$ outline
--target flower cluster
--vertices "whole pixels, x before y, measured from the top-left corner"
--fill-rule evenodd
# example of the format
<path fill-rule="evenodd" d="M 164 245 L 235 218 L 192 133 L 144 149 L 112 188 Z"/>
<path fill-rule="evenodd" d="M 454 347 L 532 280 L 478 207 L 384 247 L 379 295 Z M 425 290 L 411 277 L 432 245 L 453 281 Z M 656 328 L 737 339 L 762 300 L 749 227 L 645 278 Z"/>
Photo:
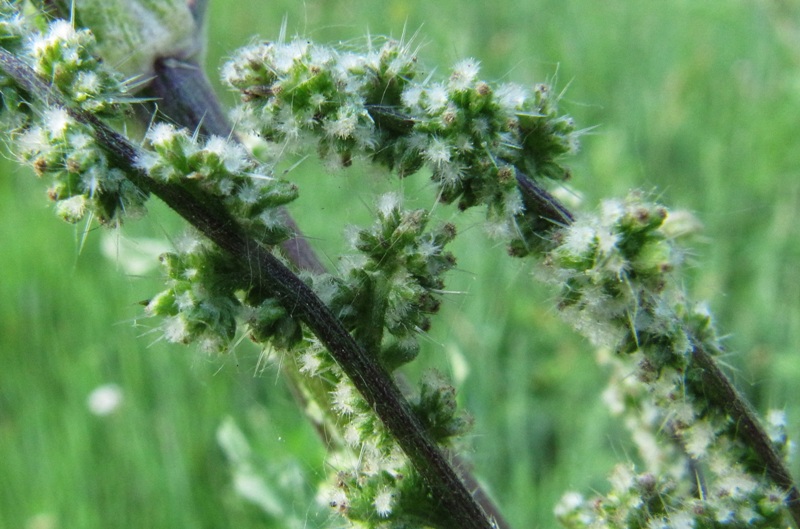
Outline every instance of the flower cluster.
<path fill-rule="evenodd" d="M 278 244 L 290 237 L 292 233 L 278 207 L 287 204 L 297 198 L 298 192 L 296 185 L 272 176 L 270 170 L 253 159 L 241 144 L 216 136 L 201 140 L 184 129 L 177 129 L 171 125 L 160 123 L 152 127 L 146 135 L 146 144 L 153 150 L 141 152 L 138 165 L 157 181 L 172 183 L 180 182 L 183 186 L 216 203 L 216 207 L 222 206 L 260 241 L 268 245 Z"/>
<path fill-rule="evenodd" d="M 739 466 L 729 467 L 731 457 L 721 453 L 710 462 L 709 485 L 701 481 L 706 475 L 686 473 L 676 478 L 646 472 L 637 474 L 632 465 L 619 464 L 610 476 L 611 489 L 606 495 L 588 500 L 578 493 L 571 492 L 564 495 L 554 511 L 562 525 L 570 529 L 640 527 L 651 529 L 688 529 L 701 527 L 760 528 L 775 529 L 788 526 L 784 516 L 785 492 L 742 470 Z"/>
<path fill-rule="evenodd" d="M 418 73 L 416 61 L 408 48 L 396 42 L 389 42 L 380 49 L 364 53 L 340 52 L 334 49 L 298 39 L 291 42 L 278 42 L 259 44 L 243 48 L 223 69 L 222 80 L 241 92 L 245 106 L 239 109 L 236 118 L 243 126 L 251 128 L 269 139 L 286 142 L 293 148 L 299 146 L 296 141 L 305 135 L 319 142 L 319 149 L 324 156 L 336 155 L 347 165 L 354 154 L 378 148 L 379 137 L 369 109 L 373 105 L 389 106 L 399 103 L 403 89 Z"/>
<path fill-rule="evenodd" d="M 421 210 L 409 211 L 402 209 L 398 196 L 390 194 L 379 198 L 376 223 L 369 228 L 352 230 L 351 238 L 360 255 L 351 259 L 340 277 L 327 276 L 309 277 L 312 286 L 369 354 L 373 354 L 389 372 L 413 359 L 419 350 L 416 335 L 429 327 L 428 316 L 439 308 L 438 294 L 444 286 L 442 275 L 455 265 L 454 257 L 443 249 L 455 236 L 454 226 L 447 224 L 427 230 L 428 214 Z M 339 439 L 340 449 L 331 455 L 330 463 L 335 470 L 320 492 L 321 501 L 349 519 L 367 524 L 390 523 L 401 525 L 411 519 L 437 516 L 437 510 L 419 476 L 375 414 L 324 348 L 312 340 L 297 358 L 299 372 L 308 376 L 304 384 L 309 399 L 337 414 L 336 420 L 325 428 L 329 435 Z M 440 443 L 448 443 L 471 428 L 471 419 L 457 408 L 454 388 L 441 374 L 431 372 L 422 377 L 417 393 L 408 396 L 412 410 L 434 440 Z"/>
<path fill-rule="evenodd" d="M 125 110 L 130 99 L 127 93 L 129 87 L 119 73 L 105 66 L 95 53 L 96 44 L 94 35 L 87 29 L 76 30 L 67 20 L 56 20 L 49 25 L 45 33 L 33 37 L 30 41 L 32 64 L 36 73 L 53 84 L 63 94 L 80 108 L 102 116 L 116 115 Z"/>
<path fill-rule="evenodd" d="M 24 130 L 19 133 L 14 149 L 21 160 L 31 164 L 37 175 L 49 177 L 53 182 L 47 194 L 56 204 L 56 211 L 62 219 L 75 224 L 89 214 L 103 224 L 112 223 L 121 212 L 129 216 L 139 216 L 143 211 L 147 195 L 129 181 L 122 170 L 114 166 L 96 142 L 91 127 L 77 121 L 63 108 L 51 107 L 40 111 Z"/>
<path fill-rule="evenodd" d="M 119 75 L 106 68 L 94 53 L 95 39 L 89 30 L 75 30 L 69 22 L 58 20 L 47 24 L 44 32 L 36 31 L 33 22 L 20 13 L 18 4 L 2 3 L 2 46 L 12 50 L 42 78 L 50 81 L 65 106 L 56 106 L 47 101 L 27 102 L 6 77 L 0 78 L 6 121 L 16 124 L 14 148 L 19 158 L 31 164 L 38 176 L 49 176 L 54 182 L 48 192 L 60 217 L 74 223 L 88 216 L 106 224 L 116 222 L 122 213 L 128 216 L 141 214 L 148 195 L 132 182 L 119 164 L 130 161 L 112 161 L 96 139 L 93 125 L 82 118 L 81 111 L 104 119 L 119 114 L 128 98 Z M 148 130 L 144 147 L 136 150 L 135 167 L 124 167 L 129 171 L 145 171 L 154 181 L 182 187 L 207 206 L 236 218 L 247 231 L 261 243 L 274 246 L 292 235 L 279 208 L 297 197 L 297 187 L 271 176 L 269 170 L 252 159 L 241 145 L 217 136 L 201 140 L 187 132 L 162 123 Z M 161 257 L 168 277 L 168 288 L 148 303 L 149 313 L 167 317 L 163 328 L 166 339 L 176 342 L 200 341 L 206 350 L 224 350 L 234 335 L 239 321 L 247 324 L 252 337 L 290 345 L 300 337 L 300 326 L 288 317 L 276 301 L 247 285 L 235 261 L 209 245 L 190 237 L 179 251 Z"/>
<path fill-rule="evenodd" d="M 524 209 L 517 187 L 516 173 L 564 180 L 569 174 L 559 163 L 560 157 L 577 149 L 577 136 L 571 118 L 557 115 L 557 96 L 544 84 L 530 90 L 514 84 L 493 85 L 478 79 L 479 63 L 471 58 L 455 65 L 447 82 L 420 81 L 422 71 L 407 44 L 389 40 L 382 47 L 360 54 L 315 44 L 304 40 L 258 44 L 243 49 L 225 66 L 223 80 L 242 93 L 243 105 L 236 111 L 235 120 L 268 139 L 294 146 L 315 141 L 322 158 L 334 157 L 347 166 L 355 155 L 362 155 L 405 176 L 427 166 L 439 188 L 439 198 L 445 202 L 457 202 L 462 209 L 485 204 L 496 231 L 515 236 L 517 217 Z"/>
<path fill-rule="evenodd" d="M 119 73 L 105 65 L 97 55 L 97 44 L 91 31 L 84 29 L 76 30 L 70 22 L 63 20 L 56 20 L 48 23 L 36 13 L 22 13 L 23 2 L 4 2 L 0 9 L 0 44 L 30 65 L 38 75 L 47 81 L 79 108 L 106 117 L 118 115 L 127 109 L 127 104 L 131 99 L 128 93 L 130 86 Z M 44 26 L 44 31 L 38 31 L 38 26 Z"/>
<path fill-rule="evenodd" d="M 420 517 L 435 518 L 438 512 L 435 500 L 396 442 L 330 354 L 292 318 L 279 301 L 249 284 L 236 262 L 202 239 L 186 236 L 176 252 L 161 256 L 167 275 L 167 289 L 148 302 L 147 312 L 164 318 L 163 330 L 166 340 L 182 343 L 197 342 L 206 351 L 226 351 L 241 325 L 255 342 L 282 350 L 293 350 L 298 372 L 306 377 L 298 381 L 308 401 L 336 415 L 324 423 L 335 447 L 328 459 L 335 471 L 320 491 L 320 499 L 335 511 L 364 523 L 402 522 Z M 428 231 L 426 212 L 402 210 L 398 197 L 391 195 L 380 198 L 377 222 L 371 228 L 353 230 L 353 242 L 362 257 L 353 259 L 341 279 L 333 276 L 307 276 L 307 280 L 338 315 L 362 346 L 390 371 L 414 358 L 418 350 L 416 334 L 428 327 L 427 315 L 438 310 L 437 294 L 444 286 L 441 276 L 456 263 L 444 247 L 456 235 L 453 226 L 446 224 Z M 457 409 L 455 390 L 439 373 L 431 372 L 423 377 L 418 391 L 409 397 L 412 410 L 435 441 L 445 443 L 468 430 L 472 420 Z M 161 160 L 175 158 L 160 150 L 190 141 L 173 130 L 163 130 L 149 139 Z M 155 178 L 172 178 L 161 164 L 149 167 Z"/>
<path fill-rule="evenodd" d="M 142 211 L 146 195 L 125 178 L 124 172 L 113 164 L 95 141 L 91 127 L 76 120 L 66 108 L 28 101 L 5 76 L 0 81 L 3 104 L 3 122 L 15 131 L 16 140 L 12 147 L 21 160 L 32 165 L 37 175 L 50 177 L 54 182 L 47 193 L 56 204 L 56 210 L 60 217 L 70 222 L 77 222 L 89 214 L 103 223 L 110 223 L 122 212 L 135 216 Z M 19 5 L 5 2 L 3 6 L 0 40 L 2 46 L 32 66 L 38 74 L 52 83 L 71 105 L 105 116 L 120 112 L 124 106 L 126 86 L 93 55 L 94 39 L 89 31 L 75 31 L 69 23 L 62 21 L 51 22 L 44 33 L 36 32 L 31 22 L 19 12 Z"/>
<path fill-rule="evenodd" d="M 331 388 L 325 401 L 338 416 L 334 424 L 325 429 L 340 439 L 339 449 L 329 451 L 328 464 L 333 470 L 321 487 L 318 497 L 319 501 L 352 522 L 360 522 L 362 527 L 417 527 L 422 519 L 432 523 L 442 516 L 436 499 L 429 494 L 429 489 L 370 407 L 336 365 L 318 350 L 300 356 L 301 372 L 325 377 L 327 387 Z M 422 378 L 419 392 L 410 398 L 414 412 L 433 436 L 443 442 L 467 431 L 471 426 L 471 418 L 457 411 L 454 387 L 436 372 L 430 372 Z"/>
<path fill-rule="evenodd" d="M 361 253 L 346 262 L 340 277 L 322 276 L 314 280 L 317 292 L 366 350 L 378 357 L 385 368 L 392 370 L 416 357 L 418 350 L 416 335 L 430 327 L 429 316 L 439 310 L 439 295 L 444 286 L 442 275 L 455 265 L 455 257 L 443 248 L 457 235 L 453 224 L 445 224 L 427 231 L 428 213 L 423 210 L 408 211 L 401 209 L 399 196 L 387 193 L 378 200 L 377 221 L 371 228 L 351 230 L 352 245 Z"/>
<path fill-rule="evenodd" d="M 223 352 L 228 350 L 239 328 L 243 328 L 252 341 L 265 345 L 269 343 L 283 350 L 289 349 L 298 343 L 302 337 L 300 323 L 291 317 L 278 300 L 253 286 L 246 274 L 242 273 L 240 263 L 203 238 L 188 234 L 178 241 L 176 251 L 163 254 L 160 258 L 167 280 L 166 289 L 152 298 L 146 305 L 147 314 L 164 318 L 161 329 L 166 340 L 177 343 L 198 343 L 203 351 Z"/>
<path fill-rule="evenodd" d="M 241 280 L 236 265 L 216 248 L 203 240 L 187 235 L 179 245 L 178 252 L 164 254 L 160 257 L 167 279 L 167 289 L 154 296 L 146 305 L 146 313 L 164 318 L 162 329 L 166 341 L 180 343 L 198 342 L 202 349 L 210 351 L 223 351 L 235 336 L 238 319 L 242 312 L 242 304 L 235 294 Z"/>
<path fill-rule="evenodd" d="M 371 408 L 356 390 L 350 381 L 338 367 L 327 359 L 328 355 L 315 354 L 314 358 L 327 380 L 326 386 L 329 390 L 327 404 L 336 415 L 336 427 L 327 429 L 341 438 L 337 448 L 329 452 L 327 461 L 331 469 L 327 478 L 321 485 L 318 495 L 319 502 L 351 521 L 364 523 L 366 527 L 378 526 L 383 523 L 401 521 L 410 513 L 436 513 L 436 507 L 424 493 L 427 488 L 394 439 L 384 427 Z M 301 359 L 301 370 L 309 374 L 309 356 Z"/>
<path fill-rule="evenodd" d="M 671 216 L 664 208 L 632 195 L 625 201 L 606 201 L 599 216 L 582 218 L 558 235 L 557 245 L 544 260 L 545 275 L 561 286 L 559 306 L 566 319 L 598 346 L 612 350 L 615 355 L 607 360 L 616 367 L 611 386 L 603 395 L 615 413 L 624 413 L 646 471 L 638 474 L 629 466 L 619 466 L 611 481 L 612 489 L 607 495 L 588 501 L 570 492 L 556 510 L 559 517 L 567 527 L 697 527 L 722 523 L 734 527 L 773 527 L 781 521 L 786 493 L 770 483 L 754 460 L 753 449 L 742 442 L 736 432 L 739 426 L 718 406 L 712 404 L 711 388 L 703 387 L 692 364 L 692 351 L 698 346 L 714 354 L 721 349 L 709 315 L 702 305 L 691 304 L 672 275 L 682 261 L 682 251 L 674 242 L 692 223 L 680 215 Z M 774 437 L 785 446 L 786 439 L 779 434 Z"/>
<path fill-rule="evenodd" d="M 729 468 L 730 456 L 721 454 L 711 462 L 710 477 L 714 480 L 711 486 L 702 481 L 703 475 L 664 476 L 648 472 L 636 473 L 632 465 L 619 464 L 610 475 L 611 491 L 604 496 L 587 500 L 578 493 L 572 492 L 564 495 L 555 510 L 556 516 L 566 528 L 598 528 L 641 527 L 651 529 L 687 529 L 703 527 L 758 528 L 776 528 L 788 526 L 783 518 L 785 493 L 776 487 L 769 485 L 736 467 Z"/>
<path fill-rule="evenodd" d="M 557 235 L 556 246 L 545 257 L 544 268 L 548 278 L 562 287 L 558 306 L 569 320 L 592 340 L 595 345 L 616 347 L 629 352 L 637 350 L 662 350 L 662 345 L 671 343 L 671 354 L 660 359 L 657 369 L 667 364 L 682 370 L 682 362 L 689 345 L 677 318 L 669 318 L 674 313 L 672 304 L 681 300 L 670 274 L 681 261 L 681 252 L 668 236 L 671 221 L 665 208 L 644 202 L 638 195 L 632 195 L 625 201 L 609 200 L 604 203 L 598 216 L 586 215 Z"/>

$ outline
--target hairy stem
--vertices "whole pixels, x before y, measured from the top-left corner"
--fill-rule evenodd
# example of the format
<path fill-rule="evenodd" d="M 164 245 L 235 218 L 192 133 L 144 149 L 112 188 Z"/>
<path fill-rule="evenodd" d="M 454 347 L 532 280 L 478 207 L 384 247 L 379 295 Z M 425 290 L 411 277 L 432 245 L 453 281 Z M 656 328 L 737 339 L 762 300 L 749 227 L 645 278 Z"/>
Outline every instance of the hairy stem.
<path fill-rule="evenodd" d="M 726 411 L 736 423 L 738 436 L 759 455 L 766 472 L 772 481 L 787 492 L 787 506 L 796 526 L 800 527 L 800 496 L 789 471 L 764 430 L 752 408 L 724 374 L 712 356 L 701 346 L 696 345 L 692 351 L 692 364 L 701 371 L 700 375 L 705 396 L 716 406 Z"/>
<path fill-rule="evenodd" d="M 201 202 L 179 185 L 157 182 L 136 166 L 138 151 L 126 138 L 111 129 L 91 114 L 72 108 L 27 66 L 4 49 L 0 49 L 0 68 L 35 100 L 41 100 L 47 104 L 64 107 L 73 118 L 93 128 L 96 140 L 116 163 L 125 168 L 129 179 L 138 187 L 157 196 L 203 234 L 239 261 L 248 273 L 251 281 L 278 297 L 287 309 L 304 322 L 328 349 L 334 358 L 400 445 L 417 471 L 429 486 L 433 497 L 440 499 L 440 512 L 448 528 L 491 529 L 493 525 L 458 476 L 439 448 L 419 422 L 394 382 L 384 369 L 362 349 L 315 293 L 266 248 L 248 236 L 237 222 L 224 212 Z"/>
<path fill-rule="evenodd" d="M 190 62 L 165 57 L 154 64 L 155 77 L 143 92 L 155 102 L 156 119 L 163 118 L 180 126 L 193 130 L 197 129 L 204 135 L 232 136 L 234 133 L 201 66 Z M 324 274 L 325 268 L 289 214 L 284 209 L 285 219 L 293 229 L 295 236 L 281 244 L 282 251 L 298 269 Z M 455 460 L 455 466 L 477 501 L 486 513 L 491 515 L 498 529 L 509 529 L 509 525 L 495 505 L 465 465 Z M 303 401 L 300 390 L 292 379 L 298 373 L 288 374 L 292 391 L 299 402 Z M 325 433 L 324 425 L 314 424 L 324 442 L 330 442 L 330 436 Z M 146 122 L 152 120 L 152 112 L 138 112 L 140 120 Z M 374 314 L 383 314 L 379 309 Z M 376 328 L 383 329 L 382 323 Z M 380 341 L 375 347 L 376 352 Z"/>
<path fill-rule="evenodd" d="M 91 115 L 74 109 L 67 108 L 72 117 L 93 127 L 97 140 L 120 165 L 126 168 L 133 183 L 159 197 L 210 239 L 239 260 L 253 282 L 272 292 L 317 335 L 399 443 L 434 495 L 441 500 L 441 513 L 450 520 L 446 527 L 491 528 L 492 524 L 439 449 L 419 423 L 389 375 L 355 341 L 337 319 L 304 283 L 258 242 L 246 236 L 240 226 L 224 212 L 198 200 L 180 186 L 156 182 L 134 167 L 138 152 L 132 144 Z M 758 455 L 767 475 L 788 494 L 788 507 L 795 524 L 800 526 L 800 497 L 789 472 L 751 408 L 724 375 L 711 355 L 700 347 L 694 347 L 691 360 L 693 367 L 700 369 L 706 396 L 712 405 L 727 412 L 739 427 L 736 435 Z M 543 189 L 523 175 L 517 175 L 518 185 L 522 193 L 527 215 L 532 217 L 535 226 L 572 224 L 573 215 Z M 67 107 L 61 97 L 55 93 L 24 64 L 5 50 L 0 49 L 0 67 L 35 99 Z M 164 67 L 181 66 L 164 61 Z"/>

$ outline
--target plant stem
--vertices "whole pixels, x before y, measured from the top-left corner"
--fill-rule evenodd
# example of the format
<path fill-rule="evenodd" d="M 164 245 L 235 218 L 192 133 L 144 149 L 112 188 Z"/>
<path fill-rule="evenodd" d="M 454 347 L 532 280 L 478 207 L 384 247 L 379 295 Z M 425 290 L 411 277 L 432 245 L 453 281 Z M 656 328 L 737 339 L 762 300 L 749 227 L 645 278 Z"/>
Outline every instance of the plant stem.
<path fill-rule="evenodd" d="M 764 430 L 752 408 L 721 370 L 711 355 L 699 345 L 695 345 L 691 353 L 693 366 L 700 369 L 701 387 L 704 392 L 704 397 L 709 399 L 716 406 L 726 411 L 736 423 L 738 437 L 758 454 L 766 472 L 772 481 L 787 492 L 786 504 L 797 527 L 800 527 L 800 496 L 788 469 Z"/>
<path fill-rule="evenodd" d="M 574 222 L 574 216 L 570 211 L 546 190 L 526 175 L 518 172 L 516 176 L 518 188 L 523 198 L 523 203 L 525 207 L 525 215 L 536 220 L 536 225 L 542 233 L 550 230 L 556 225 L 568 225 Z"/>
<path fill-rule="evenodd" d="M 318 336 L 394 436 L 435 496 L 441 499 L 441 512 L 449 516 L 451 528 L 489 528 L 494 527 L 437 446 L 422 427 L 390 376 L 355 341 L 316 295 L 290 270 L 258 242 L 246 236 L 240 226 L 224 212 L 200 202 L 180 186 L 156 182 L 134 166 L 138 152 L 132 144 L 90 114 L 71 108 L 25 65 L 6 50 L 0 48 L 0 68 L 33 96 L 49 104 L 64 106 L 73 118 L 93 127 L 97 140 L 126 171 L 132 182 L 143 190 L 153 193 L 210 239 L 239 260 L 254 282 L 271 291 Z M 754 450 L 771 480 L 786 491 L 788 508 L 796 526 L 800 527 L 800 495 L 789 472 L 751 408 L 722 372 L 713 357 L 699 346 L 694 346 L 691 363 L 700 370 L 706 396 L 713 405 L 729 414 L 739 427 L 737 433 L 740 439 Z M 524 175 L 517 175 L 527 214 L 534 218 L 537 226 L 570 225 L 573 221 L 573 215 L 546 191 Z M 304 240 L 296 239 L 300 254 L 306 255 Z"/>
<path fill-rule="evenodd" d="M 699 345 L 695 345 L 692 351 L 690 368 L 699 368 L 702 382 L 700 387 L 704 394 L 695 397 L 709 400 L 712 406 L 725 411 L 737 425 L 737 436 L 757 454 L 765 471 L 772 481 L 787 493 L 786 501 L 787 507 L 796 527 L 800 527 L 800 494 L 786 465 L 763 428 L 756 414 L 748 403 L 722 371 L 712 355 Z M 568 225 L 574 222 L 574 216 L 551 195 L 532 180 L 523 174 L 518 174 L 517 179 L 526 209 L 526 215 L 533 214 L 537 227 L 546 227 L 547 223 L 556 223 Z"/>
<path fill-rule="evenodd" d="M 65 108 L 72 118 L 93 128 L 96 141 L 125 172 L 134 185 L 157 196 L 203 234 L 240 262 L 252 282 L 273 293 L 293 315 L 304 321 L 326 347 L 391 433 L 428 486 L 433 497 L 439 499 L 441 517 L 447 520 L 447 528 L 490 529 L 494 527 L 440 450 L 417 419 L 395 383 L 382 367 L 360 347 L 315 293 L 265 247 L 246 235 L 241 226 L 225 212 L 201 202 L 181 186 L 157 182 L 136 166 L 139 151 L 126 138 L 111 129 L 91 114 L 72 108 L 27 66 L 5 49 L 0 49 L 0 68 L 35 100 Z"/>
<path fill-rule="evenodd" d="M 234 134 L 222 110 L 217 97 L 200 65 L 176 59 L 165 58 L 157 61 L 154 66 L 155 77 L 145 89 L 143 94 L 157 102 L 156 119 L 162 118 L 192 130 L 198 129 L 202 134 L 228 137 Z M 291 217 L 286 211 L 285 219 L 291 226 L 296 236 L 280 245 L 287 258 L 299 269 L 324 274 L 325 268 Z M 453 463 L 474 497 L 484 511 L 490 515 L 498 529 L 509 529 L 510 526 L 494 503 L 462 461 L 454 459 Z M 295 371 L 286 376 L 297 401 L 304 404 L 298 384 L 293 378 L 299 376 Z M 326 434 L 324 424 L 313 424 L 325 443 L 331 442 L 330 435 Z M 151 120 L 152 112 L 136 112 L 140 120 L 146 123 Z M 383 314 L 379 309 L 374 314 Z M 382 323 L 377 327 L 383 329 Z"/>

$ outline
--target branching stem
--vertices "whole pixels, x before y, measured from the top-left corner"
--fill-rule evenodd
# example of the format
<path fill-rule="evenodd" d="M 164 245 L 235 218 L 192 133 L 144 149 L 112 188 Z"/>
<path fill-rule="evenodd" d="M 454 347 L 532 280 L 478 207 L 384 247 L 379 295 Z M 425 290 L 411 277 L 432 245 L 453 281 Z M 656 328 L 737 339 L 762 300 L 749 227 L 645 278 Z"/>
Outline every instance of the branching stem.
<path fill-rule="evenodd" d="M 5 49 L 0 49 L 0 68 L 31 96 L 48 104 L 64 107 L 73 118 L 93 128 L 96 140 L 116 163 L 125 168 L 129 179 L 139 188 L 156 196 L 222 249 L 240 261 L 254 284 L 274 293 L 289 311 L 302 320 L 323 343 L 399 444 L 430 488 L 431 494 L 440 501 L 440 524 L 451 529 L 490 529 L 494 526 L 462 482 L 444 455 L 422 426 L 390 376 L 378 363 L 363 350 L 314 292 L 265 247 L 246 235 L 240 225 L 222 210 L 212 208 L 178 185 L 157 182 L 136 166 L 139 151 L 126 138 L 114 131 L 91 114 L 72 108 L 27 66 Z"/>
<path fill-rule="evenodd" d="M 201 66 L 176 59 L 164 58 L 157 61 L 154 66 L 155 76 L 145 90 L 145 94 L 155 102 L 158 107 L 138 116 L 145 123 L 152 121 L 152 112 L 158 111 L 157 119 L 162 117 L 168 121 L 191 130 L 199 129 L 202 134 L 229 137 L 234 133 Z M 289 214 L 285 211 L 285 221 L 290 224 L 294 236 L 280 245 L 284 254 L 296 268 L 320 274 L 327 271 Z M 493 520 L 498 529 L 511 529 L 497 507 L 462 461 L 454 459 L 452 463 L 480 506 Z M 295 380 L 297 373 L 292 373 L 287 376 L 290 388 L 300 402 L 304 400 Z M 322 425 L 314 424 L 325 443 L 331 442 Z M 368 327 L 383 329 L 383 322 Z M 382 310 L 374 310 L 374 314 L 383 314 Z M 361 343 L 367 343 L 362 338 Z"/>
<path fill-rule="evenodd" d="M 222 249 L 239 260 L 254 284 L 272 293 L 319 338 L 395 438 L 430 488 L 431 494 L 440 501 L 440 525 L 447 528 L 490 529 L 495 526 L 462 482 L 445 456 L 418 421 L 390 376 L 353 338 L 314 292 L 266 248 L 245 234 L 240 225 L 223 210 L 201 200 L 178 185 L 157 182 L 136 166 L 139 151 L 128 140 L 88 113 L 72 108 L 25 64 L 4 49 L 0 48 L 0 68 L 32 97 L 51 105 L 63 106 L 73 118 L 92 127 L 97 141 L 117 164 L 125 169 L 131 181 L 141 189 L 157 196 Z M 706 395 L 712 405 L 728 413 L 739 427 L 736 433 L 759 457 L 767 475 L 788 494 L 788 507 L 795 524 L 800 527 L 800 496 L 789 472 L 751 408 L 723 373 L 709 352 L 696 345 L 691 356 L 692 367 L 699 369 Z M 524 175 L 518 175 L 518 182 L 528 214 L 534 216 L 536 221 L 569 225 L 573 220 L 572 214 L 554 198 Z"/>

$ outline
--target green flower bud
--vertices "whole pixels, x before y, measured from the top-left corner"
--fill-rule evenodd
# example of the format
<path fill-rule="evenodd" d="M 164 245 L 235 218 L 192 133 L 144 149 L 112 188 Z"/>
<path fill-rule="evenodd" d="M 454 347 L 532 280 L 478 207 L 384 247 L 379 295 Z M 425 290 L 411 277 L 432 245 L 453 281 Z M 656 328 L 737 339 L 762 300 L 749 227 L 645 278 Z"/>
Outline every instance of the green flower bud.
<path fill-rule="evenodd" d="M 646 276 L 662 275 L 672 270 L 674 267 L 672 256 L 673 253 L 670 245 L 667 241 L 657 238 L 653 238 L 646 241 L 639 249 L 635 256 L 631 261 L 632 270 L 636 273 Z"/>
<path fill-rule="evenodd" d="M 147 303 L 146 307 L 147 313 L 158 316 L 173 316 L 177 314 L 177 306 L 175 302 L 175 294 L 172 288 L 159 293 L 155 296 Z"/>
<path fill-rule="evenodd" d="M 302 329 L 299 323 L 289 316 L 287 312 L 276 299 L 267 299 L 253 310 L 247 321 L 249 327 L 251 339 L 258 343 L 266 343 L 271 341 L 275 346 L 284 349 L 289 349 L 302 339 Z"/>
<path fill-rule="evenodd" d="M 382 349 L 380 356 L 381 364 L 390 372 L 413 360 L 418 356 L 420 348 L 418 341 L 413 337 L 407 337 L 407 338 L 395 341 Z"/>
<path fill-rule="evenodd" d="M 299 190 L 296 184 L 280 180 L 273 180 L 269 186 L 266 186 L 260 197 L 261 204 L 266 208 L 273 208 L 285 205 L 297 199 L 299 195 Z"/>
<path fill-rule="evenodd" d="M 401 139 L 393 150 L 393 155 L 391 159 L 386 160 L 387 165 L 395 170 L 400 178 L 404 178 L 417 172 L 423 167 L 425 160 L 420 150 L 419 150 L 412 145 L 408 145 L 409 142 Z M 376 160 L 381 161 L 381 154 L 389 151 L 379 151 L 376 155 Z"/>
<path fill-rule="evenodd" d="M 472 420 L 466 416 L 457 414 L 457 407 L 455 393 L 455 389 L 439 372 L 432 370 L 423 375 L 420 385 L 420 393 L 419 400 L 413 407 L 420 420 L 436 439 L 440 442 L 455 435 L 460 435 L 468 431 L 472 424 Z"/>
<path fill-rule="evenodd" d="M 187 279 L 185 275 L 187 268 L 185 264 L 184 258 L 175 253 L 164 253 L 158 258 L 164 267 L 167 277 L 180 280 L 183 279 Z"/>
<path fill-rule="evenodd" d="M 87 210 L 87 201 L 85 196 L 81 195 L 77 195 L 67 199 L 59 200 L 56 205 L 56 212 L 58 216 L 67 222 L 74 224 L 82 220 Z"/>

